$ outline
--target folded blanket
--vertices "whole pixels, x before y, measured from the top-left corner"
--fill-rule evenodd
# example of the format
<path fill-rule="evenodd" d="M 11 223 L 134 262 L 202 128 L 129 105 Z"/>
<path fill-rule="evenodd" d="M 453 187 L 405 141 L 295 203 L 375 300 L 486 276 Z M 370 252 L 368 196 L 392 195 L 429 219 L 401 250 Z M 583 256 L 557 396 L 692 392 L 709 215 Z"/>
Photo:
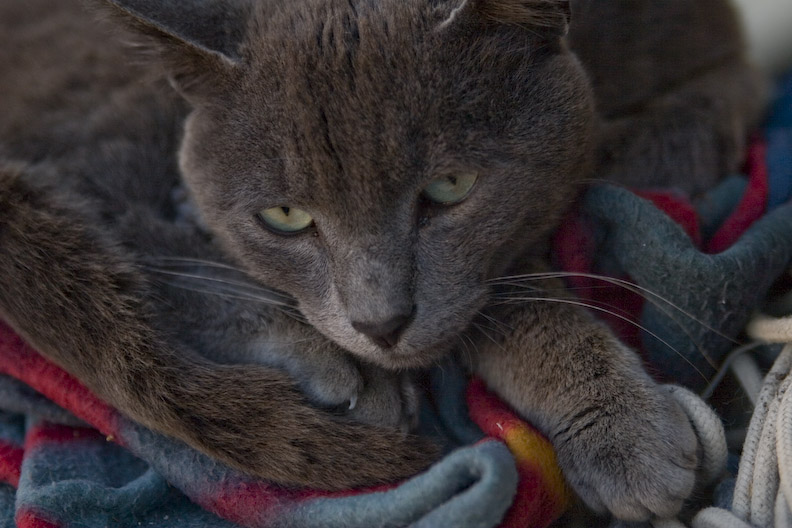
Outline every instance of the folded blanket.
<path fill-rule="evenodd" d="M 772 285 L 792 262 L 792 86 L 792 74 L 780 84 L 780 93 L 762 138 L 755 139 L 749 150 L 745 167 L 749 177 L 731 176 L 694 204 L 671 191 L 632 193 L 624 189 L 597 187 L 586 194 L 581 205 L 557 233 L 554 252 L 560 268 L 574 274 L 568 279 L 574 290 L 614 327 L 623 340 L 642 351 L 649 367 L 662 380 L 677 382 L 698 390 L 706 386 L 754 312 L 760 307 Z M 600 279 L 591 274 L 604 275 L 637 284 L 640 290 Z"/>
<path fill-rule="evenodd" d="M 503 526 L 546 526 L 561 514 L 569 498 L 548 441 L 513 415 L 479 383 L 466 385 L 463 374 L 451 364 L 436 373 L 435 385 L 454 406 L 435 420 L 436 427 L 448 430 L 447 437 L 481 441 L 463 449 L 457 449 L 424 474 L 393 488 L 335 493 L 285 489 L 248 477 L 204 456 L 181 443 L 143 428 L 97 399 L 76 380 L 37 354 L 7 327 L 0 324 L 0 371 L 8 375 L 0 378 L 3 396 L 0 407 L 27 410 L 27 414 L 0 413 L 9 425 L 0 431 L 0 478 L 16 488 L 16 521 L 21 528 L 60 526 L 176 526 L 225 527 L 237 523 L 244 526 L 351 527 L 394 526 L 494 526 L 506 516 Z M 52 422 L 58 412 L 41 394 L 96 428 Z M 466 400 L 472 416 L 492 438 L 486 439 L 460 409 Z M 515 452 L 514 458 L 504 444 L 493 439 L 500 439 Z"/>
<path fill-rule="evenodd" d="M 236 525 L 256 527 L 494 527 L 546 527 L 563 512 L 570 498 L 547 440 L 519 419 L 477 381 L 469 382 L 452 362 L 432 372 L 432 405 L 424 406 L 423 425 L 460 446 L 424 473 L 396 486 L 336 493 L 286 489 L 243 475 L 180 443 L 136 424 L 92 395 L 76 380 L 37 354 L 0 322 L 0 518 L 1 526 L 44 527 L 230 527 Z M 695 205 L 671 192 L 638 194 L 611 186 L 594 187 L 583 199 L 578 214 L 563 224 L 555 243 L 559 266 L 570 273 L 569 284 L 597 311 L 610 311 L 609 320 L 624 339 L 640 348 L 657 376 L 699 388 L 707 382 L 772 284 L 792 260 L 792 82 L 789 77 L 762 139 L 752 144 L 746 178 L 732 177 Z M 606 289 L 594 273 L 629 279 L 641 286 L 640 295 L 618 283 Z"/>
<path fill-rule="evenodd" d="M 618 321 L 623 339 L 644 351 L 648 362 L 666 380 L 672 380 L 696 389 L 702 389 L 715 373 L 724 355 L 737 343 L 736 338 L 765 298 L 770 287 L 792 260 L 792 204 L 782 205 L 764 216 L 767 187 L 766 169 L 763 161 L 766 148 L 761 142 L 751 148 L 749 159 L 751 176 L 739 207 L 709 239 L 699 243 L 698 216 L 682 200 L 643 192 L 646 201 L 627 190 L 601 187 L 592 189 L 583 200 L 582 213 L 589 217 L 584 225 L 590 233 L 570 232 L 579 222 L 568 222 L 558 235 L 556 252 L 563 268 L 580 275 L 569 278 L 580 295 Z M 630 291 L 619 285 L 610 297 L 600 287 L 604 281 L 590 275 L 599 265 L 605 268 L 604 274 L 623 278 L 641 287 L 640 291 Z M 668 207 L 685 223 L 672 223 L 653 203 Z M 570 258 L 572 251 L 565 251 L 566 247 L 588 247 L 590 252 Z M 731 180 L 713 192 L 724 196 L 735 187 Z M 639 323 L 634 315 L 642 312 Z M 638 342 L 636 329 L 642 330 Z"/>

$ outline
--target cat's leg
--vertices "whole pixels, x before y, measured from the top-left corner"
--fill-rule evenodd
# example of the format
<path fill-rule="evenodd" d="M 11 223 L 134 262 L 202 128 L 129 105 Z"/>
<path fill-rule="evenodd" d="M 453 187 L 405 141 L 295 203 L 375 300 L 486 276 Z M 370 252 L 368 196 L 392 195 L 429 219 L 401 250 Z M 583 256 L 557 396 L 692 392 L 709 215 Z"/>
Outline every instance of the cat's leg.
<path fill-rule="evenodd" d="M 263 365 L 287 372 L 302 392 L 313 404 L 327 408 L 356 421 L 372 425 L 398 428 L 406 432 L 415 424 L 418 412 L 418 396 L 408 372 L 398 373 L 362 363 L 309 325 L 298 319 L 299 315 L 271 307 L 264 303 L 237 298 L 231 300 L 212 294 L 191 292 L 188 296 L 165 285 L 157 288 L 159 299 L 157 303 L 170 313 L 156 316 L 158 325 L 181 329 L 175 341 L 188 343 L 189 347 L 212 361 L 227 364 Z M 201 311 L 199 318 L 188 315 L 197 307 Z"/>
<path fill-rule="evenodd" d="M 202 308 L 208 316 L 201 325 L 190 325 L 184 320 L 178 321 L 184 332 L 191 332 L 190 342 L 202 341 L 197 347 L 205 358 L 225 364 L 243 364 L 268 366 L 287 373 L 311 403 L 326 408 L 361 423 L 385 427 L 394 427 L 406 432 L 416 424 L 419 402 L 416 389 L 408 372 L 399 373 L 385 370 L 380 367 L 362 363 L 309 325 L 293 319 L 289 314 L 241 301 L 230 311 L 219 306 L 216 299 L 209 297 L 200 300 Z M 185 312 L 179 311 L 176 316 Z"/>
<path fill-rule="evenodd" d="M 767 96 L 765 82 L 756 70 L 741 60 L 734 59 L 703 71 L 631 111 L 606 117 L 601 121 L 598 178 L 603 178 L 637 188 L 662 188 L 675 187 L 694 197 L 711 188 L 722 178 L 739 170 L 744 156 L 747 136 L 758 125 Z"/>
<path fill-rule="evenodd" d="M 558 302 L 529 301 L 507 312 L 494 313 L 502 330 L 508 329 L 508 335 L 495 344 L 483 339 L 478 345 L 479 352 L 474 358 L 474 369 L 490 387 L 548 436 L 556 449 L 559 465 L 572 487 L 589 506 L 598 511 L 608 511 L 623 520 L 644 520 L 653 515 L 668 517 L 676 514 L 693 489 L 697 464 L 697 438 L 684 412 L 644 371 L 637 355 L 623 345 L 600 322 L 563 300 Z M 536 297 L 554 297 L 549 294 Z"/>
<path fill-rule="evenodd" d="M 374 365 L 363 363 L 328 339 L 312 327 L 296 320 L 283 313 L 262 314 L 262 308 L 255 306 L 237 307 L 247 312 L 244 316 L 249 319 L 265 315 L 267 322 L 247 331 L 229 331 L 222 342 L 214 341 L 213 351 L 225 350 L 223 362 L 265 365 L 287 372 L 311 402 L 320 406 L 333 408 L 334 412 L 339 413 L 356 421 L 372 425 L 398 428 L 406 432 L 416 425 L 419 408 L 418 392 L 409 372 L 393 372 Z M 226 328 L 235 328 L 232 321 Z M 205 348 L 204 355 L 213 353 Z"/>
<path fill-rule="evenodd" d="M 380 429 L 340 420 L 309 405 L 286 375 L 271 368 L 247 365 L 217 365 L 187 350 L 179 350 L 167 345 L 151 323 L 150 290 L 128 254 L 90 221 L 80 204 L 39 188 L 30 170 L 6 166 L 0 168 L 0 315 L 43 354 L 77 377 L 96 394 L 133 419 L 153 429 L 172 436 L 239 469 L 280 483 L 331 489 L 347 488 L 406 477 L 425 467 L 437 452 L 430 444 L 392 429 Z"/>

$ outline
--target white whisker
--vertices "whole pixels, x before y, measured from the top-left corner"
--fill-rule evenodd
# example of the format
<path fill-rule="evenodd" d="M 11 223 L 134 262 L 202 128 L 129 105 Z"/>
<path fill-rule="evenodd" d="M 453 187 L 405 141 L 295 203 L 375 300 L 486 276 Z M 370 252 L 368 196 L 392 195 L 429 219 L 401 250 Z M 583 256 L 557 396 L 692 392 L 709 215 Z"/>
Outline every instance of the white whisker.
<path fill-rule="evenodd" d="M 709 382 L 709 379 L 687 358 L 666 341 L 661 338 L 656 334 L 639 324 L 629 318 L 610 310 L 589 303 L 567 299 L 562 299 L 547 297 L 506 297 L 501 304 L 507 304 L 519 302 L 535 301 L 544 302 L 552 302 L 572 305 L 587 308 L 609 314 L 622 320 L 642 330 L 662 343 L 676 354 L 692 367 L 705 381 Z"/>
<path fill-rule="evenodd" d="M 182 282 L 163 280 L 161 282 L 170 286 L 192 292 L 221 297 L 221 298 L 251 302 L 267 305 L 302 323 L 307 323 L 307 321 L 293 305 L 272 300 L 266 297 L 253 295 L 248 293 L 236 291 L 229 292 L 217 289 L 203 288 L 195 285 Z"/>
<path fill-rule="evenodd" d="M 478 349 L 473 339 L 465 333 L 457 335 L 457 337 L 460 341 L 464 347 L 464 351 L 467 357 L 467 365 L 474 365 L 475 360 L 474 357 L 474 352 L 477 357 L 479 353 Z"/>
<path fill-rule="evenodd" d="M 650 301 L 646 296 L 650 296 L 668 305 L 700 325 L 724 338 L 728 339 L 736 344 L 740 344 L 722 333 L 716 329 L 711 327 L 674 303 L 663 296 L 649 289 L 632 282 L 626 280 L 595 274 L 580 272 L 547 272 L 543 273 L 519 275 L 488 280 L 488 282 L 500 284 L 501 279 L 519 279 L 535 280 L 559 278 L 578 277 L 600 280 L 626 289 L 640 295 Z M 519 285 L 519 282 L 510 282 L 503 284 Z"/>
<path fill-rule="evenodd" d="M 677 305 L 665 297 L 637 284 L 621 279 L 596 274 L 572 272 L 545 272 L 541 273 L 509 276 L 489 280 L 490 283 L 517 286 L 525 286 L 519 281 L 525 281 L 574 277 L 580 277 L 598 280 L 620 287 L 639 295 L 649 302 L 664 314 L 679 325 L 681 330 L 689 337 L 702 355 L 713 367 L 717 366 L 716 362 L 703 350 L 697 344 L 690 333 L 666 307 L 672 308 L 692 321 L 716 335 L 737 345 L 742 343 L 726 335 Z M 589 289 L 589 287 L 583 287 L 579 289 Z M 665 307 L 658 300 L 666 305 Z"/>
<path fill-rule="evenodd" d="M 500 344 L 491 336 L 487 333 L 485 327 L 477 323 L 472 323 L 473 328 L 474 327 L 491 342 L 496 345 Z"/>
<path fill-rule="evenodd" d="M 166 263 L 170 266 L 177 266 L 192 267 L 196 265 L 228 270 L 237 272 L 244 274 L 243 270 L 227 264 L 219 262 L 189 257 L 150 256 L 145 256 L 147 257 L 138 258 L 138 260 L 143 262 L 148 261 L 156 263 Z"/>
<path fill-rule="evenodd" d="M 498 331 L 502 335 L 507 338 L 508 334 L 507 330 L 514 332 L 514 328 L 511 326 L 479 310 L 478 314 L 485 318 L 496 327 L 492 330 Z"/>
<path fill-rule="evenodd" d="M 278 297 L 282 299 L 288 299 L 288 297 L 281 293 L 267 288 L 241 281 L 210 276 L 192 273 L 165 270 L 144 266 L 143 269 L 158 274 L 192 280 L 200 281 L 227 286 L 233 288 L 239 288 L 233 291 L 245 292 L 253 298 L 255 293 L 271 295 L 273 297 Z M 256 295 L 255 298 L 261 300 L 268 299 L 266 300 L 288 306 L 287 302 L 274 299 L 260 295 Z"/>

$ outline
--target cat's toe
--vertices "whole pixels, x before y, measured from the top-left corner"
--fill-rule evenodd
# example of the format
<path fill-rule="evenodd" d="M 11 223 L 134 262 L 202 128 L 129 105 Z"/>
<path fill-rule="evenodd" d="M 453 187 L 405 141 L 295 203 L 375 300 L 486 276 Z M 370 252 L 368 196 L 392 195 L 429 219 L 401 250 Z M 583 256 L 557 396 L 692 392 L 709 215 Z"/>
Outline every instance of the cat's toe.
<path fill-rule="evenodd" d="M 654 402 L 641 413 L 604 417 L 598 427 L 593 427 L 591 432 L 597 435 L 596 439 L 588 435 L 573 442 L 575 453 L 569 453 L 565 458 L 574 457 L 576 461 L 569 464 L 568 479 L 580 497 L 595 511 L 608 511 L 618 519 L 628 521 L 644 521 L 654 517 L 663 519 L 675 516 L 693 491 L 696 478 L 698 441 L 686 415 L 674 402 L 660 394 L 655 394 Z"/>
<path fill-rule="evenodd" d="M 355 406 L 348 414 L 353 419 L 367 424 L 401 429 L 405 434 L 416 425 L 419 405 L 418 391 L 409 376 L 405 374 L 396 373 L 372 367 L 363 367 L 364 387 Z"/>
<path fill-rule="evenodd" d="M 647 460 L 642 463 L 643 467 L 625 475 L 625 484 L 606 491 L 601 495 L 601 502 L 616 519 L 631 521 L 644 521 L 652 518 L 667 519 L 675 516 L 682 508 L 685 501 L 692 491 L 695 480 L 695 466 L 691 468 L 676 468 L 673 463 L 665 464 L 658 460 L 652 461 Z"/>

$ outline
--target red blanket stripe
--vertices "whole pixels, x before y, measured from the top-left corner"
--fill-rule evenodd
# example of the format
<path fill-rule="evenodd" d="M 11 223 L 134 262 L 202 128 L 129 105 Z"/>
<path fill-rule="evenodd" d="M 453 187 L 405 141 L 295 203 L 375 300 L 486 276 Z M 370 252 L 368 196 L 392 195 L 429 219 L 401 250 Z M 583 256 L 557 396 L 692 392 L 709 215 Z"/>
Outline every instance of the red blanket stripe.
<path fill-rule="evenodd" d="M 40 422 L 29 430 L 26 436 L 24 448 L 28 453 L 40 448 L 45 448 L 53 444 L 60 445 L 82 440 L 83 439 L 93 440 L 98 438 L 105 439 L 97 430 L 83 427 L 75 427 L 45 422 Z"/>
<path fill-rule="evenodd" d="M 103 435 L 124 446 L 119 413 L 100 400 L 73 377 L 45 359 L 29 346 L 4 323 L 0 322 L 0 371 L 22 381 L 51 400 L 97 428 Z M 241 482 L 229 483 L 221 490 L 213 490 L 214 495 L 198 499 L 202 506 L 227 519 L 241 523 L 257 516 L 262 510 L 262 502 L 267 503 L 267 508 L 319 498 L 342 497 L 365 492 L 380 491 L 384 487 L 362 490 L 351 490 L 332 493 L 313 490 L 290 490 L 260 482 Z M 73 440 L 78 436 L 95 434 L 89 430 L 51 425 L 35 429 L 28 436 L 26 448 L 31 448 L 50 442 L 63 442 Z"/>
<path fill-rule="evenodd" d="M 0 440 L 0 481 L 10 484 L 15 488 L 18 487 L 21 470 L 21 466 L 24 454 L 24 450 L 20 447 L 5 441 Z"/>
<path fill-rule="evenodd" d="M 310 489 L 292 489 L 282 488 L 275 485 L 259 481 L 238 481 L 224 482 L 222 487 L 214 489 L 208 495 L 192 498 L 204 508 L 228 520 L 243 525 L 252 525 L 254 520 L 265 514 L 272 519 L 281 512 L 297 505 L 319 499 L 341 498 L 364 494 L 387 491 L 398 487 L 399 483 L 379 485 L 371 487 L 336 491 L 329 491 Z"/>
<path fill-rule="evenodd" d="M 720 253 L 733 245 L 746 230 L 763 215 L 767 207 L 769 194 L 768 171 L 766 161 L 767 143 L 763 140 L 757 140 L 752 142 L 747 154 L 746 167 L 749 178 L 748 185 L 742 199 L 734 213 L 728 218 L 708 243 L 706 251 L 712 254 Z"/>
<path fill-rule="evenodd" d="M 0 371 L 22 381 L 49 399 L 100 430 L 104 435 L 114 437 L 117 443 L 122 443 L 118 437 L 118 413 L 94 395 L 72 376 L 42 357 L 19 337 L 4 323 L 0 321 Z"/>
<path fill-rule="evenodd" d="M 255 520 L 261 517 L 276 518 L 280 506 L 285 508 L 292 502 L 292 498 L 287 490 L 279 490 L 275 487 L 262 482 L 226 482 L 222 487 L 213 490 L 203 497 L 192 498 L 205 509 L 223 518 L 244 526 L 251 526 L 255 524 Z"/>
<path fill-rule="evenodd" d="M 570 501 L 570 492 L 558 467 L 553 449 L 549 441 L 537 430 L 522 420 L 492 392 L 488 391 L 484 383 L 479 379 L 473 379 L 468 385 L 466 398 L 471 418 L 487 436 L 497 438 L 506 443 L 515 458 L 519 479 L 517 495 L 499 528 L 546 527 L 559 518 L 566 509 Z"/>
<path fill-rule="evenodd" d="M 16 512 L 15 521 L 18 528 L 61 528 L 60 525 L 55 524 L 45 519 L 38 514 L 30 510 L 21 509 Z"/>
<path fill-rule="evenodd" d="M 694 206 L 686 197 L 666 192 L 640 191 L 633 191 L 636 195 L 652 202 L 656 208 L 662 211 L 670 218 L 680 225 L 693 242 L 696 247 L 701 247 L 701 236 L 698 215 Z"/>

